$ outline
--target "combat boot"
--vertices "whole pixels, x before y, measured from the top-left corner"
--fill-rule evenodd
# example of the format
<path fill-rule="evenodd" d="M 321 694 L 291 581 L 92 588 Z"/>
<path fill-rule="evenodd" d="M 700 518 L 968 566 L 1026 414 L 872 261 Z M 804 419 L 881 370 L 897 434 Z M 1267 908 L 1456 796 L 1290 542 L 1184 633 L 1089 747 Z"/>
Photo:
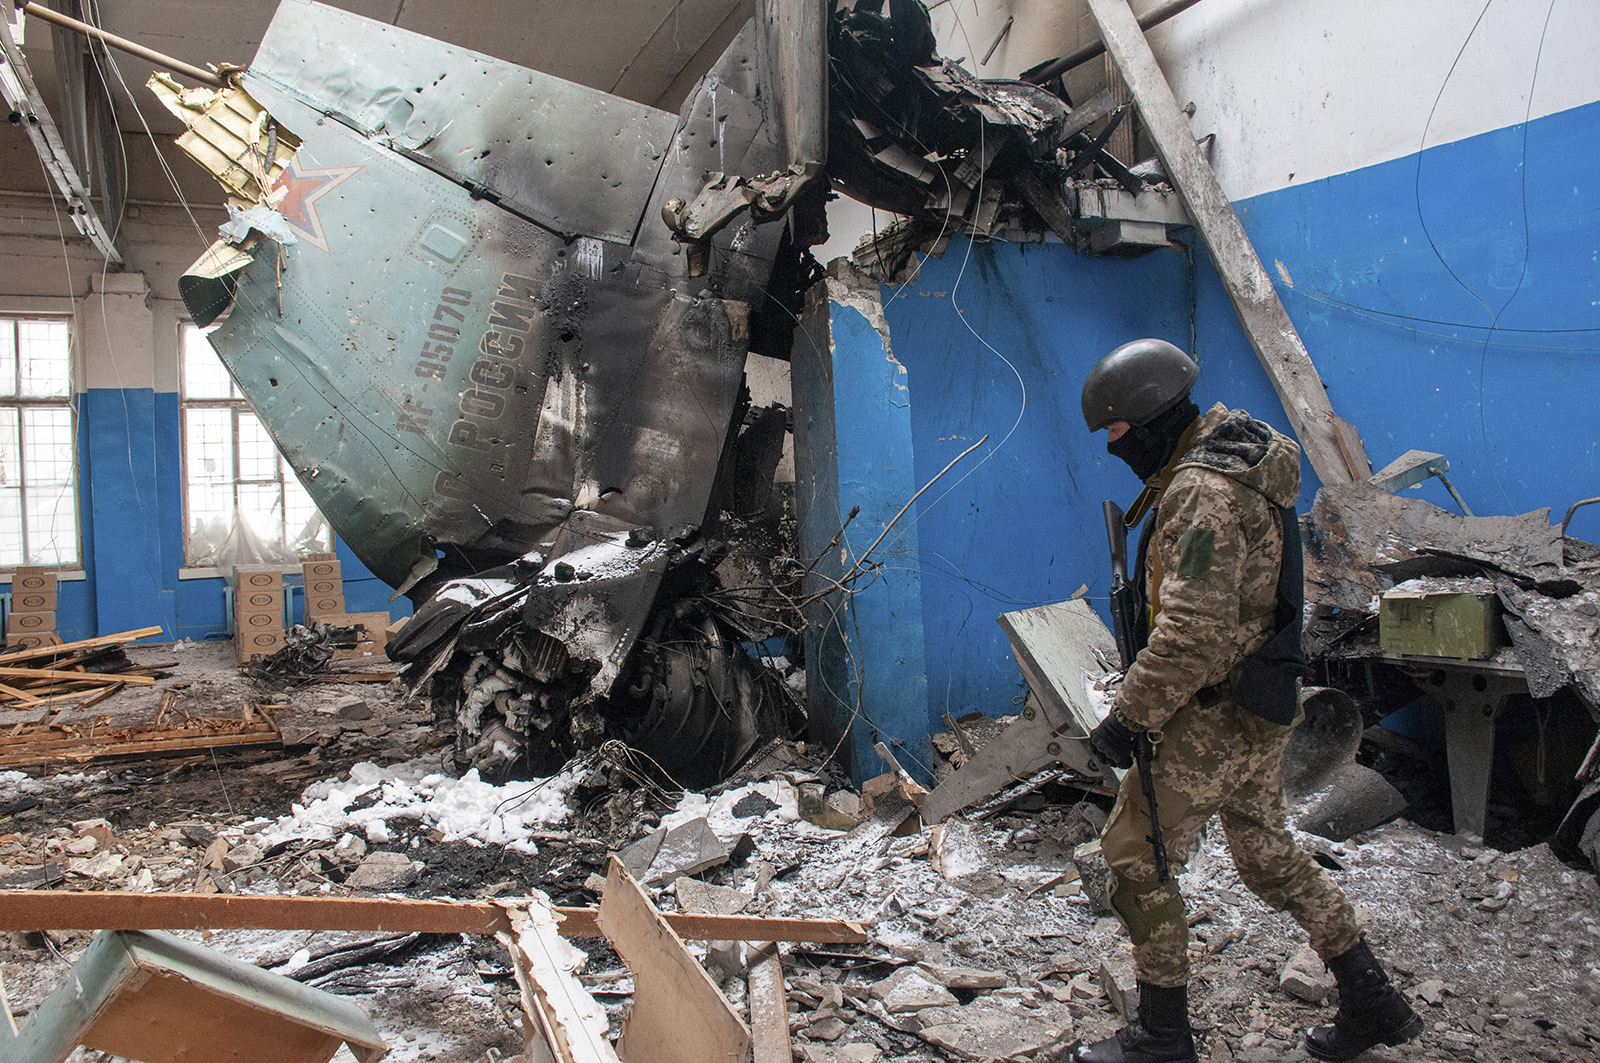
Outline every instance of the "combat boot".
<path fill-rule="evenodd" d="M 1393 986 L 1364 938 L 1356 947 L 1329 960 L 1327 965 L 1337 981 L 1340 997 L 1340 1006 L 1332 1024 L 1309 1029 L 1306 1033 L 1306 1050 L 1315 1059 L 1342 1063 L 1381 1043 L 1394 1047 L 1409 1041 L 1422 1033 L 1423 1021 Z"/>
<path fill-rule="evenodd" d="M 1139 1014 L 1137 1019 L 1108 1039 L 1078 1047 L 1064 1057 L 1061 1063 L 1198 1063 L 1189 1021 L 1187 987 L 1159 987 L 1139 982 Z"/>

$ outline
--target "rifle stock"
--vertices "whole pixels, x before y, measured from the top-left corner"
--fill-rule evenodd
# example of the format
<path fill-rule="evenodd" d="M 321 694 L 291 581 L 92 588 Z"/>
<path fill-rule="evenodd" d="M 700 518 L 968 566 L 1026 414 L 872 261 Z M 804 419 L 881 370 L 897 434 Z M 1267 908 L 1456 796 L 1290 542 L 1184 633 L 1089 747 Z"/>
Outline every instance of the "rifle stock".
<path fill-rule="evenodd" d="M 1114 501 L 1106 500 L 1103 505 L 1113 570 L 1110 604 L 1114 636 L 1122 668 L 1125 672 L 1132 664 L 1137 652 L 1134 645 L 1135 611 L 1138 607 L 1136 590 L 1127 580 L 1127 527 L 1124 513 Z M 1151 843 L 1158 882 L 1164 885 L 1170 878 L 1168 859 L 1158 815 L 1152 772 L 1154 745 L 1148 733 L 1141 733 L 1135 742 L 1134 753 L 1142 791 L 1149 813 L 1151 831 L 1147 840 Z"/>
<path fill-rule="evenodd" d="M 1110 600 L 1110 611 L 1113 622 L 1113 632 L 1122 670 L 1130 667 L 1136 652 L 1133 643 L 1137 598 L 1134 587 L 1127 580 L 1127 528 L 1123 511 L 1114 501 L 1106 500 L 1103 505 L 1112 562 L 1113 576 Z"/>

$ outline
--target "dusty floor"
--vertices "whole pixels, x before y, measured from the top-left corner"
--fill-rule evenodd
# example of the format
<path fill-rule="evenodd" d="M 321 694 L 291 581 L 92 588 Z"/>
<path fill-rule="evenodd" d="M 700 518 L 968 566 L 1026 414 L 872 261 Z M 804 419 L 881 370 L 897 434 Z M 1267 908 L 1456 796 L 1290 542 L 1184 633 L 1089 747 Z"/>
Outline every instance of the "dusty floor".
<path fill-rule="evenodd" d="M 496 792 L 438 779 L 447 757 L 422 705 L 391 684 L 316 683 L 285 691 L 239 676 L 225 643 L 130 649 L 139 663 L 177 662 L 153 688 L 120 694 L 90 711 L 122 723 L 151 717 L 163 689 L 185 682 L 180 705 L 200 715 L 236 715 L 244 701 L 293 704 L 276 718 L 297 745 L 285 750 L 170 759 L 36 777 L 0 774 L 0 882 L 24 886 L 55 864 L 62 889 L 347 892 L 363 880 L 382 892 L 474 898 L 543 889 L 560 903 L 593 903 L 589 875 L 603 871 L 608 854 L 652 828 L 704 816 L 725 844 L 747 834 L 751 843 L 698 878 L 738 890 L 749 913 L 869 920 L 869 946 L 789 947 L 785 957 L 797 1059 L 815 1061 L 1027 1059 L 1059 1039 L 1103 1037 L 1121 1022 L 1104 986 L 1127 976 L 1129 945 L 1116 923 L 1095 910 L 1092 861 L 1076 882 L 1071 847 L 1094 836 L 1100 812 L 1060 789 L 1028 811 L 893 838 L 883 817 L 839 833 L 797 818 L 795 786 L 817 777 L 804 752 L 785 746 L 747 774 L 760 789 L 732 787 L 711 801 L 688 794 L 676 812 L 573 779 L 522 800 L 523 819 L 505 819 Z M 1595 1060 L 1600 1042 L 1600 887 L 1592 873 L 1563 865 L 1542 845 L 1511 853 L 1471 849 L 1400 820 L 1341 845 L 1305 836 L 1365 915 L 1371 937 L 1429 1024 L 1418 1043 L 1369 1057 L 1396 1060 Z M 337 947 L 391 935 L 227 931 L 208 939 L 220 950 L 309 979 L 361 1002 L 393 1045 L 391 1060 L 449 1063 L 510 1058 L 521 1049 L 520 1014 L 506 956 L 490 941 L 429 935 L 390 943 L 386 959 L 347 968 L 320 957 Z M 1205 839 L 1181 880 L 1194 924 L 1195 1016 L 1203 1060 L 1303 1060 L 1293 1032 L 1332 1013 L 1290 996 L 1280 978 L 1305 936 L 1244 891 L 1217 836 Z M 14 934 L 0 943 L 0 974 L 20 1022 L 60 980 L 88 933 Z M 584 976 L 617 1025 L 630 998 L 627 972 L 601 941 L 579 942 L 592 954 Z M 745 1003 L 741 976 L 716 952 L 706 960 L 736 1006 Z M 511 846 L 481 841 L 482 827 L 520 831 Z M 307 808 L 336 812 L 331 829 L 310 830 Z M 397 781 L 377 782 L 372 764 L 404 764 Z M 678 890 L 669 874 L 657 903 L 672 910 Z M 563 819 L 562 792 L 580 813 Z M 0 725 L 35 716 L 8 710 Z"/>

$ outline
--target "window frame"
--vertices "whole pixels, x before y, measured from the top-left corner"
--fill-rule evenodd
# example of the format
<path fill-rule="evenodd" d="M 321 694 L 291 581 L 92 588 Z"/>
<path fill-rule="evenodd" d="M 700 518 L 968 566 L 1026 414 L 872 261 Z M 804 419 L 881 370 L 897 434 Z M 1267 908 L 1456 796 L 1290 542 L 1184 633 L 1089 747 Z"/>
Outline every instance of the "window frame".
<path fill-rule="evenodd" d="M 16 409 L 18 418 L 17 453 L 20 528 L 23 559 L 14 563 L 0 561 L 0 572 L 12 572 L 16 567 L 33 565 L 29 547 L 30 537 L 27 502 L 29 489 L 26 454 L 28 446 L 23 428 L 23 412 L 28 409 L 64 409 L 68 422 L 68 445 L 70 449 L 68 489 L 73 511 L 71 546 L 66 559 L 36 566 L 59 573 L 81 572 L 84 564 L 82 483 L 80 478 L 79 411 L 75 387 L 78 375 L 75 340 L 75 314 L 64 311 L 56 312 L 0 309 L 0 321 L 12 322 L 15 394 L 0 396 L 0 409 Z M 21 326 L 28 322 L 45 322 L 62 324 L 66 330 L 66 392 L 59 396 L 24 396 L 22 387 Z"/>
<path fill-rule="evenodd" d="M 295 529 L 290 529 L 287 514 L 287 486 L 290 482 L 309 497 L 270 435 L 260 414 L 228 372 L 228 397 L 191 398 L 188 393 L 187 360 L 189 356 L 189 334 L 195 333 L 197 342 L 204 343 L 207 331 L 188 320 L 179 320 L 177 332 L 180 467 L 183 520 L 183 566 L 185 570 L 219 570 L 214 561 L 197 563 L 191 553 L 191 536 L 194 525 L 191 502 L 189 414 L 191 410 L 226 410 L 230 412 L 229 427 L 230 478 L 223 482 L 231 487 L 233 507 L 230 517 L 240 510 L 240 488 L 262 488 L 277 485 L 276 508 L 283 516 L 279 545 L 287 551 L 293 548 Z M 247 479 L 242 475 L 240 412 L 252 416 L 261 427 L 274 459 L 275 477 L 268 479 Z M 322 514 L 325 541 L 321 551 L 332 551 L 332 527 Z M 321 514 L 312 498 L 313 511 Z"/>

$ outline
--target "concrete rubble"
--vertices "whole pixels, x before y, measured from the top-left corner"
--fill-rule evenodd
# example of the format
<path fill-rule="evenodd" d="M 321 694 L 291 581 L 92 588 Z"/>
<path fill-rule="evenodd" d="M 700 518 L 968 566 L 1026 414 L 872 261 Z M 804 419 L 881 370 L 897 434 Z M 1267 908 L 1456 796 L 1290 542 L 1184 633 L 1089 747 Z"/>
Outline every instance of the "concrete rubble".
<path fill-rule="evenodd" d="M 388 729 L 377 737 L 329 726 L 321 744 L 274 756 L 242 751 L 199 763 L 144 762 L 98 772 L 3 777 L 0 879 L 10 887 L 343 895 L 506 897 L 543 889 L 557 904 L 593 905 L 609 853 L 646 853 L 656 904 L 666 911 L 865 920 L 872 940 L 865 946 L 786 944 L 781 949 L 795 1059 L 823 1061 L 1028 1060 L 1064 1038 L 1106 1036 L 1137 1006 L 1127 937 L 1099 904 L 1093 855 L 1073 853 L 1103 822 L 1104 800 L 1053 782 L 993 814 L 895 835 L 906 808 L 893 790 L 877 798 L 872 816 L 844 830 L 821 828 L 800 815 L 802 791 L 821 786 L 823 803 L 854 791 L 823 771 L 812 751 L 787 742 L 767 746 L 739 776 L 705 793 L 637 795 L 626 806 L 610 802 L 604 767 L 548 784 L 466 785 L 439 772 L 449 755 L 396 688 L 331 684 L 297 692 L 291 719 L 336 720 L 323 710 L 357 696 Z M 1397 818 L 1342 842 L 1300 835 L 1353 898 L 1401 988 L 1425 1012 L 1428 1030 L 1406 1060 L 1523 1059 L 1589 1061 L 1600 1045 L 1600 881 L 1537 844 L 1510 853 L 1464 843 Z M 209 946 L 357 999 L 393 1047 L 390 1059 L 466 1063 L 513 1059 L 523 1046 L 511 961 L 493 940 L 446 935 L 219 930 Z M 1293 1034 L 1337 1006 L 1327 974 L 1293 926 L 1242 888 L 1215 830 L 1204 838 L 1182 878 L 1193 924 L 1195 1022 L 1205 1060 L 1301 1059 Z M 19 1021 L 56 983 L 90 935 L 58 931 L 12 937 L 0 946 L 0 970 Z M 634 992 L 630 972 L 598 941 L 583 941 L 579 977 L 617 1029 Z M 184 653 L 183 678 L 220 698 L 262 691 L 199 647 Z M 738 952 L 714 943 L 691 944 L 740 1015 L 751 1002 Z"/>

